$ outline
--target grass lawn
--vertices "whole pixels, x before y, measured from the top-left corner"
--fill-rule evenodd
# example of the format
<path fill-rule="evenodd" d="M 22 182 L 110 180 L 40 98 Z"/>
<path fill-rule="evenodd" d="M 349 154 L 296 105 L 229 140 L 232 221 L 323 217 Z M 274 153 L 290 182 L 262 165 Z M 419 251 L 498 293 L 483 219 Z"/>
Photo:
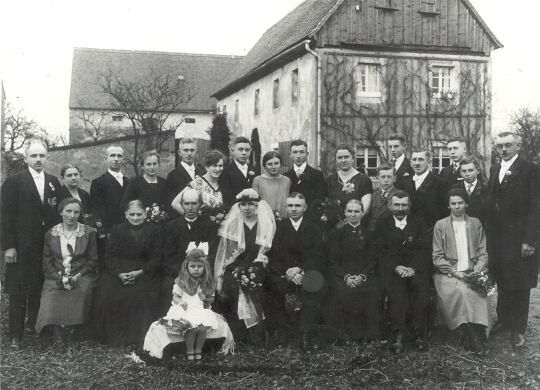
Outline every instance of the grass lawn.
<path fill-rule="evenodd" d="M 106 347 L 90 342 L 66 346 L 55 340 L 28 336 L 24 338 L 22 351 L 10 350 L 7 332 L 6 296 L 3 294 L 0 311 L 2 327 L 1 336 L 0 378 L 2 389 L 106 389 L 165 389 L 169 388 L 196 389 L 258 388 L 285 389 L 346 389 L 371 388 L 433 389 L 540 389 L 540 289 L 534 289 L 531 306 L 526 348 L 516 351 L 510 346 L 508 333 L 492 334 L 489 354 L 484 357 L 473 354 L 464 350 L 457 335 L 448 334 L 444 329 L 437 329 L 431 338 L 429 351 L 421 353 L 415 351 L 411 345 L 406 346 L 406 352 L 399 357 L 393 356 L 385 342 L 374 343 L 366 347 L 359 347 L 353 344 L 344 346 L 329 345 L 317 353 L 302 354 L 297 349 L 280 347 L 268 351 L 239 345 L 235 355 L 210 357 L 202 363 L 188 363 L 182 359 L 153 364 L 136 364 L 127 356 L 131 351 Z"/>

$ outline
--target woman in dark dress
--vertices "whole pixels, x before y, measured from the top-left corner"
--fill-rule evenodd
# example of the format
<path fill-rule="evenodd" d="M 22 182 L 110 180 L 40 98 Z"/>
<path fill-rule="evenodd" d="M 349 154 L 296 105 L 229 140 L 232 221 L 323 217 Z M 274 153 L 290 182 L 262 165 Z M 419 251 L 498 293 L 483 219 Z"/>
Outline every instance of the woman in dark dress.
<path fill-rule="evenodd" d="M 156 272 L 159 268 L 161 257 L 161 244 L 160 229 L 155 225 L 145 221 L 146 215 L 142 202 L 138 200 L 129 201 L 125 214 L 127 221 L 114 227 L 111 233 L 105 260 L 106 270 L 100 278 L 97 289 L 94 317 L 97 334 L 101 342 L 111 345 L 138 345 L 143 343 L 145 334 L 149 326 L 159 315 L 158 310 L 158 294 L 159 282 Z"/>
<path fill-rule="evenodd" d="M 61 169 L 61 176 L 63 184 L 60 191 L 60 201 L 67 198 L 75 198 L 81 202 L 81 210 L 79 218 L 79 223 L 84 223 L 84 216 L 91 213 L 91 202 L 89 193 L 79 187 L 81 176 L 81 172 L 79 168 L 72 164 L 66 164 Z"/>
<path fill-rule="evenodd" d="M 334 201 L 338 201 L 343 209 L 349 200 L 354 199 L 361 200 L 365 213 L 369 212 L 371 201 L 371 196 L 373 189 L 371 180 L 364 174 L 358 171 L 353 167 L 355 162 L 355 152 L 353 148 L 346 144 L 339 144 L 336 149 L 335 155 L 337 170 L 336 174 L 329 176 L 326 181 L 327 191 L 328 197 Z M 333 226 L 337 219 L 341 219 L 342 215 L 338 216 L 328 216 L 331 223 L 330 226 Z"/>
<path fill-rule="evenodd" d="M 160 211 L 170 211 L 167 199 L 167 191 L 166 180 L 161 177 L 157 176 L 157 171 L 160 165 L 160 157 L 158 153 L 154 151 L 144 152 L 142 159 L 142 163 L 143 175 L 130 180 L 125 192 L 122 203 L 124 207 L 131 201 L 137 199 L 142 201 L 144 208 L 151 208 L 155 205 L 159 206 Z"/>
<path fill-rule="evenodd" d="M 273 212 L 269 205 L 264 201 L 260 200 L 258 193 L 252 189 L 245 189 L 236 198 L 238 202 L 231 209 L 225 220 L 221 225 L 218 233 L 221 238 L 216 255 L 215 266 L 215 277 L 217 286 L 218 306 L 226 318 L 236 338 L 246 336 L 245 329 L 250 328 L 260 323 L 264 317 L 262 306 L 261 288 L 255 290 L 243 289 L 235 278 L 233 274 L 253 266 L 258 279 L 262 281 L 268 260 L 266 253 L 271 247 L 276 228 Z"/>
<path fill-rule="evenodd" d="M 353 199 L 346 204 L 345 211 L 346 223 L 342 226 L 336 227 L 329 233 L 327 242 L 329 262 L 330 305 L 327 311 L 327 321 L 338 333 L 338 339 L 344 333 L 354 340 L 359 341 L 363 339 L 376 339 L 379 335 L 379 314 L 377 282 L 375 275 L 375 264 L 374 255 L 367 236 L 367 230 L 361 226 L 361 220 L 364 214 L 362 204 L 359 200 Z"/>

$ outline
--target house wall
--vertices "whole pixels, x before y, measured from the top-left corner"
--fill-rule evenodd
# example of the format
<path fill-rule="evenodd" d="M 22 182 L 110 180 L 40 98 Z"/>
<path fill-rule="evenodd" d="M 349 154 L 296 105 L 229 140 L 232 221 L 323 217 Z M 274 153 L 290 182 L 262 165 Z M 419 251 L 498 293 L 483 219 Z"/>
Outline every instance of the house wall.
<path fill-rule="evenodd" d="M 250 137 L 253 128 L 258 128 L 263 154 L 272 149 L 273 145 L 279 142 L 300 138 L 305 140 L 313 151 L 316 147 L 317 107 L 317 62 L 315 57 L 308 53 L 296 59 L 238 91 L 223 99 L 218 101 L 218 109 L 222 111 L 225 105 L 228 116 L 228 125 L 234 134 Z M 299 94 L 297 102 L 292 103 L 292 73 L 294 69 L 298 69 L 298 76 Z M 273 98 L 274 80 L 279 78 L 279 108 L 273 108 Z M 254 114 L 254 108 L 255 92 L 258 88 L 259 92 L 260 107 L 258 116 Z M 310 153 L 310 163 L 315 163 L 316 153 Z M 238 99 L 238 113 L 236 113 L 236 103 Z"/>
<path fill-rule="evenodd" d="M 484 162 L 484 169 L 488 168 L 490 159 L 491 109 L 491 70 L 489 58 L 480 56 L 434 55 L 421 55 L 414 53 L 392 53 L 351 51 L 325 48 L 322 63 L 322 87 L 321 128 L 322 139 L 321 166 L 327 173 L 334 169 L 333 151 L 338 143 L 344 142 L 352 145 L 373 148 L 377 150 L 381 160 L 387 158 L 386 141 L 388 135 L 396 131 L 405 134 L 411 147 L 426 147 L 431 149 L 442 146 L 450 136 L 461 135 L 466 139 L 470 154 Z M 433 98 L 429 89 L 429 76 L 433 65 L 450 64 L 454 72 L 452 88 L 456 96 L 450 100 Z M 364 98 L 358 95 L 355 74 L 358 64 L 375 64 L 379 70 L 381 98 Z"/>
<path fill-rule="evenodd" d="M 103 139 L 125 135 L 131 135 L 132 131 L 131 122 L 125 117 L 119 121 L 114 121 L 112 117 L 120 114 L 111 111 L 80 109 L 70 109 L 70 119 L 69 140 L 70 144 L 75 144 L 95 141 L 99 139 Z M 209 111 L 208 113 L 174 113 L 170 115 L 165 123 L 164 129 L 177 124 L 187 118 L 195 119 L 195 123 L 187 123 L 184 121 L 178 128 L 176 132 L 176 138 L 181 138 L 186 136 L 196 138 L 209 139 L 209 135 L 205 132 L 211 127 L 212 121 L 212 115 Z M 95 134 L 95 127 L 99 128 L 103 135 L 97 139 L 92 137 L 91 134 Z"/>

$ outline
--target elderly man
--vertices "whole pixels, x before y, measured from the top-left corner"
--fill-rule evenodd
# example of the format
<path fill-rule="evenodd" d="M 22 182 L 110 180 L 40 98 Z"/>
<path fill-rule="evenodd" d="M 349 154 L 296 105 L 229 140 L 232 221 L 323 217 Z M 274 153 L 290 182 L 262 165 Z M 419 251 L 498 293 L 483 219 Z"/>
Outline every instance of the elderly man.
<path fill-rule="evenodd" d="M 491 168 L 487 199 L 487 221 L 486 226 L 490 259 L 490 272 L 494 275 L 498 288 L 497 312 L 499 325 L 511 331 L 511 342 L 516 347 L 521 347 L 525 344 L 524 335 L 527 326 L 530 295 L 530 289 L 537 286 L 539 266 L 538 250 L 540 238 L 540 168 L 518 156 L 521 140 L 516 134 L 504 132 L 496 136 L 495 143 L 501 162 Z"/>
<path fill-rule="evenodd" d="M 251 188 L 255 174 L 255 168 L 248 163 L 252 148 L 251 142 L 245 137 L 236 137 L 232 143 L 231 152 L 232 161 L 225 167 L 220 178 L 220 184 L 223 188 L 224 203 L 229 206 L 233 205 L 236 201 L 235 196 L 245 189 Z"/>
<path fill-rule="evenodd" d="M 391 215 L 386 216 L 378 222 L 375 233 L 376 247 L 376 253 L 378 257 L 378 271 L 379 279 L 385 288 L 388 296 L 391 325 L 394 332 L 394 339 L 391 348 L 396 353 L 403 353 L 403 339 L 409 317 L 409 323 L 414 332 L 416 338 L 415 343 L 418 350 L 425 350 L 427 346 L 425 338 L 428 325 L 428 318 L 430 295 L 431 267 L 431 237 L 427 233 L 425 224 L 422 218 L 409 214 L 410 206 L 409 194 L 403 191 L 399 191 L 393 194 L 389 204 Z"/>
<path fill-rule="evenodd" d="M 388 141 L 388 146 L 392 160 L 392 164 L 394 168 L 396 177 L 395 184 L 395 188 L 403 189 L 405 183 L 414 173 L 410 161 L 405 157 L 406 141 L 404 134 L 394 133 L 389 136 Z"/>
<path fill-rule="evenodd" d="M 307 207 L 305 197 L 299 193 L 291 193 L 288 197 L 286 203 L 288 218 L 278 222 L 270 258 L 267 282 L 268 325 L 278 325 L 287 322 L 285 311 L 286 306 L 291 315 L 297 309 L 300 313 L 300 327 L 302 332 L 301 343 L 303 348 L 309 348 L 312 342 L 316 344 L 318 340 L 313 338 L 313 331 L 320 323 L 320 304 L 326 293 L 326 285 L 323 277 L 326 267 L 323 248 L 323 232 L 316 223 L 303 217 Z M 290 304 L 294 299 L 299 304 L 296 308 Z"/>
<path fill-rule="evenodd" d="M 209 220 L 209 216 L 199 216 L 199 211 L 202 204 L 202 198 L 200 193 L 194 189 L 188 188 L 182 193 L 181 204 L 184 210 L 184 215 L 172 220 L 165 226 L 164 233 L 163 256 L 163 265 L 162 269 L 163 275 L 160 304 L 164 315 L 170 306 L 172 297 L 172 290 L 174 279 L 178 276 L 181 264 L 185 257 L 188 246 L 190 242 L 208 242 L 209 246 L 209 260 L 213 266 L 213 260 L 215 253 L 215 244 L 217 233 L 217 225 Z"/>
<path fill-rule="evenodd" d="M 43 283 L 42 262 L 43 240 L 45 232 L 61 220 L 57 211 L 57 205 L 61 187 L 57 178 L 43 171 L 48 152 L 44 142 L 32 141 L 25 150 L 25 158 L 28 168 L 20 173 L 7 178 L 2 187 L 1 206 L 1 239 L 2 249 L 5 253 L 6 271 L 6 290 L 9 295 L 9 307 L 8 311 L 10 336 L 12 340 L 11 346 L 19 350 L 27 316 L 26 327 L 33 333 L 39 308 L 41 291 Z"/>

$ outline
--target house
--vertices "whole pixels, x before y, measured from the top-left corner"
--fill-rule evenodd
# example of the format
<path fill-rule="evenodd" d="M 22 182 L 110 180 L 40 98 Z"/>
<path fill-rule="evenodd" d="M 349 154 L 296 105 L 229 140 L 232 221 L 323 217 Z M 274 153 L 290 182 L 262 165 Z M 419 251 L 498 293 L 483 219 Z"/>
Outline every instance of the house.
<path fill-rule="evenodd" d="M 491 146 L 491 51 L 503 47 L 468 0 L 306 0 L 265 32 L 256 44 L 240 62 L 231 76 L 213 95 L 218 101 L 218 109 L 228 113 L 229 125 L 234 133 L 248 135 L 255 127 L 259 131 L 263 151 L 270 150 L 277 143 L 287 163 L 289 141 L 298 138 L 305 139 L 310 147 L 310 162 L 328 172 L 333 170 L 333 152 L 337 143 L 345 142 L 355 146 L 357 165 L 366 167 L 372 177 L 379 163 L 388 157 L 386 139 L 389 134 L 397 131 L 405 134 L 411 146 L 428 147 L 434 152 L 433 167 L 435 171 L 450 163 L 444 145 L 451 135 L 464 135 L 470 151 L 488 166 Z"/>
<path fill-rule="evenodd" d="M 69 134 L 70 144 L 99 141 L 105 138 L 124 136 L 133 132 L 131 122 L 125 114 L 115 109 L 115 103 L 109 94 L 104 93 L 100 83 L 104 76 L 110 75 L 131 82 L 146 86 L 158 77 L 161 83 L 167 77 L 167 86 L 183 88 L 185 95 L 183 102 L 162 116 L 164 121 L 163 130 L 176 129 L 176 139 L 186 136 L 202 139 L 209 139 L 206 131 L 211 125 L 212 117 L 216 109 L 216 100 L 210 96 L 213 90 L 222 83 L 242 58 L 234 56 L 142 51 L 110 50 L 83 48 L 74 48 L 70 96 L 69 105 L 70 117 Z M 146 124 L 151 128 L 153 123 Z"/>

